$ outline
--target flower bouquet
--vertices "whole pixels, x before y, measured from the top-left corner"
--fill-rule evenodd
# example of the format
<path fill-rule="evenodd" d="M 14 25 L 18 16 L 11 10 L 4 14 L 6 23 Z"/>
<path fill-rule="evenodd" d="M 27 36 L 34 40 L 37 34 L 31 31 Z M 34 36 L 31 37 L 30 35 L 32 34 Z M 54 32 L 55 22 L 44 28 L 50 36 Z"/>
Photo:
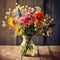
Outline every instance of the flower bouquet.
<path fill-rule="evenodd" d="M 37 34 L 42 36 L 46 35 L 44 36 L 51 36 L 52 30 L 49 28 L 51 28 L 55 25 L 53 23 L 52 25 L 53 19 L 49 16 L 51 15 L 46 14 L 46 15 L 42 12 L 40 7 L 36 6 L 34 8 L 26 6 L 24 6 L 16 5 L 16 8 L 12 10 L 10 7 L 9 9 L 6 13 L 5 19 L 8 21 L 7 23 L 9 26 L 10 27 L 14 29 L 17 35 L 21 35 L 23 37 L 23 41 L 21 45 L 22 47 L 22 55 L 26 55 L 26 54 L 29 49 L 31 54 L 32 53 L 34 48 L 34 46 L 30 43 L 32 42 L 31 39 L 33 35 L 37 35 Z M 1 25 L 4 26 L 4 25 L 5 24 Z M 32 55 L 34 55 L 33 53 Z"/>

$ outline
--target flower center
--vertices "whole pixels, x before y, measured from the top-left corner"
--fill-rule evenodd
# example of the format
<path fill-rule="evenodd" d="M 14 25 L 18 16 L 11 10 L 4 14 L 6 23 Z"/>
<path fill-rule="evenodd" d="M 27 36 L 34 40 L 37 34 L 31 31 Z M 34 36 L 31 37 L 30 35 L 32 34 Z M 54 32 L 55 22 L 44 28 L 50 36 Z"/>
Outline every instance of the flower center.
<path fill-rule="evenodd" d="M 41 20 L 41 16 L 37 16 L 37 19 L 40 20 Z"/>

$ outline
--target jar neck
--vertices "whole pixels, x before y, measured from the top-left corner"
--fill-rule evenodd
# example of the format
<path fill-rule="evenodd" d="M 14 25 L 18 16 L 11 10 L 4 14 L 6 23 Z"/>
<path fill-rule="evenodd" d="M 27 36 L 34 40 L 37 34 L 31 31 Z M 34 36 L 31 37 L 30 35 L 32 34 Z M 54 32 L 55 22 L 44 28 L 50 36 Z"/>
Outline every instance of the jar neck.
<path fill-rule="evenodd" d="M 22 36 L 23 40 L 28 41 L 30 41 L 32 36 L 23 36 L 25 35 Z"/>

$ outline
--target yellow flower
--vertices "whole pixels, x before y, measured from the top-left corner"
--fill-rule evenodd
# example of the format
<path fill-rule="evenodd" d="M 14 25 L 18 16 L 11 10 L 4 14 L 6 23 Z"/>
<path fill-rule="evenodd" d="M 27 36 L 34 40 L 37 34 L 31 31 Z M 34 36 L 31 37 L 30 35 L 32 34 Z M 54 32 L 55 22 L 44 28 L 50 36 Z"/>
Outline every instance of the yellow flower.
<path fill-rule="evenodd" d="M 17 28 L 16 31 L 17 35 L 22 35 L 24 31 L 22 28 Z"/>
<path fill-rule="evenodd" d="M 22 28 L 16 28 L 16 33 L 19 33 L 21 29 Z"/>
<path fill-rule="evenodd" d="M 22 34 L 24 30 L 23 29 L 20 25 L 17 25 L 15 28 L 15 30 L 17 34 L 17 35 L 21 35 Z"/>
<path fill-rule="evenodd" d="M 8 20 L 8 24 L 12 27 L 16 26 L 15 25 L 14 20 L 11 16 Z"/>

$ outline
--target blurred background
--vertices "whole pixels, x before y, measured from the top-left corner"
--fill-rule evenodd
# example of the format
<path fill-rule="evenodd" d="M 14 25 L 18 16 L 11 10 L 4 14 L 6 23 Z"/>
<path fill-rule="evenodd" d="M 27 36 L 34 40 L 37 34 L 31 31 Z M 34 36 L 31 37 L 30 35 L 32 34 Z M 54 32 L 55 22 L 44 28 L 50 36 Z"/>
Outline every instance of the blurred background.
<path fill-rule="evenodd" d="M 60 1 L 58 0 L 0 0 L 0 45 L 20 45 L 22 41 L 22 37 L 20 36 L 15 36 L 15 34 L 14 30 L 10 29 L 5 28 L 7 27 L 3 28 L 2 25 L 2 21 L 5 21 L 4 16 L 5 18 L 5 12 L 10 8 L 14 9 L 16 5 L 16 2 L 20 4 L 21 6 L 25 5 L 24 6 L 28 5 L 27 6 L 35 7 L 36 6 L 40 6 L 46 15 L 46 13 L 47 13 L 51 15 L 54 19 L 54 21 L 56 24 L 56 25 L 53 29 L 53 36 L 51 37 L 47 37 L 45 38 L 41 36 L 35 36 L 35 34 L 32 38 L 32 39 L 34 43 L 34 44 L 39 45 L 60 45 L 60 14 L 59 16 L 60 12 L 60 8 L 59 10 L 60 6 L 59 8 L 60 4 Z"/>

